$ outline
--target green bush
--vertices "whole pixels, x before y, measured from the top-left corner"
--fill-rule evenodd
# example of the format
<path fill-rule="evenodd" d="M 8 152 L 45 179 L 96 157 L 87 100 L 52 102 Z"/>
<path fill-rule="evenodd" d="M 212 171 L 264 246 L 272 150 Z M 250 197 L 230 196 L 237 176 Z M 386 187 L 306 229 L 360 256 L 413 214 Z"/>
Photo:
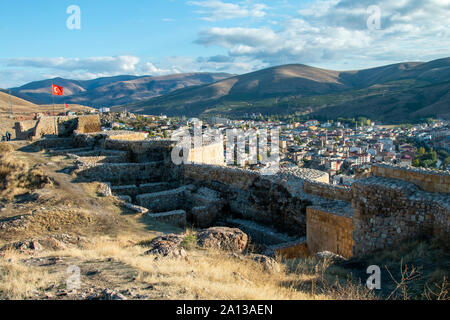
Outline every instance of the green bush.
<path fill-rule="evenodd" d="M 196 235 L 187 235 L 184 239 L 181 245 L 185 250 L 191 250 L 195 248 L 196 248 L 197 244 L 197 239 Z"/>

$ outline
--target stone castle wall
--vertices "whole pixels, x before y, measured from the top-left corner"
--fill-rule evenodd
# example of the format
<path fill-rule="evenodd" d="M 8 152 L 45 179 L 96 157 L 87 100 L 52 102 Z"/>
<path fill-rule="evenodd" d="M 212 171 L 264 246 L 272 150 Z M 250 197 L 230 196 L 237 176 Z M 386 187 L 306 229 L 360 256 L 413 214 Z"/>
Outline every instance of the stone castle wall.
<path fill-rule="evenodd" d="M 38 139 L 46 135 L 58 135 L 62 136 L 65 135 L 69 135 L 75 129 L 76 123 L 76 117 L 71 117 L 67 116 L 67 117 L 51 117 L 42 117 L 38 119 L 34 130 L 34 135 L 33 139 Z M 57 131 L 55 133 L 55 124 Z"/>
<path fill-rule="evenodd" d="M 37 121 L 35 120 L 24 120 L 26 121 L 17 122 L 15 123 L 15 127 L 16 139 L 21 140 L 26 140 L 31 139 L 34 135 L 34 129 L 36 126 Z"/>
<path fill-rule="evenodd" d="M 431 170 L 409 167 L 401 167 L 384 164 L 376 164 L 378 165 L 373 165 L 371 170 L 373 175 L 376 176 L 407 181 L 415 184 L 425 191 L 431 192 L 450 193 L 450 172 Z"/>
<path fill-rule="evenodd" d="M 179 210 L 177 209 L 183 208 L 186 201 L 186 196 L 189 188 L 186 185 L 177 189 L 163 191 L 155 193 L 143 194 L 137 196 L 137 204 L 148 209 L 153 212 L 161 212 Z"/>
<path fill-rule="evenodd" d="M 338 214 L 326 208 L 318 207 L 307 207 L 307 219 L 306 223 L 307 227 L 307 244 L 309 251 L 314 253 L 324 251 L 329 251 L 340 255 L 347 258 L 352 257 L 354 244 L 353 235 L 354 226 L 352 217 L 344 214 Z"/>
<path fill-rule="evenodd" d="M 80 116 L 76 119 L 78 119 L 77 128 L 76 130 L 81 133 L 90 133 L 97 132 L 101 131 L 101 127 L 100 116 L 98 115 L 88 115 L 86 116 Z"/>
<path fill-rule="evenodd" d="M 423 236 L 427 237 L 435 236 L 447 242 L 450 230 L 450 203 L 447 195 L 422 191 L 414 184 L 400 180 L 396 180 L 379 177 L 372 177 L 367 179 L 359 180 L 353 184 L 353 201 L 355 230 L 354 237 L 355 243 L 354 254 L 359 255 L 398 244 L 405 240 Z"/>
<path fill-rule="evenodd" d="M 306 207 L 311 203 L 294 195 L 280 182 L 270 176 L 264 176 L 254 171 L 233 168 L 208 165 L 186 164 L 184 167 L 184 173 L 185 183 L 190 183 L 201 186 L 205 186 L 220 193 L 222 198 L 226 200 L 231 214 L 238 217 L 258 222 L 271 227 L 281 232 L 285 232 L 297 236 L 302 236 L 306 234 Z"/>
<path fill-rule="evenodd" d="M 334 200 L 338 200 L 351 201 L 352 199 L 352 192 L 350 188 L 343 187 L 339 186 L 334 186 L 329 184 L 312 181 L 304 181 L 304 191 L 307 193 L 316 195 L 322 197 L 326 199 Z"/>
<path fill-rule="evenodd" d="M 146 134 L 142 132 L 127 132 L 127 133 L 110 136 L 109 140 L 114 140 L 131 141 L 135 141 L 144 140 L 147 138 L 147 134 Z"/>
<path fill-rule="evenodd" d="M 149 162 L 147 163 L 109 163 L 89 165 L 90 164 L 79 164 L 78 168 L 75 172 L 80 177 L 92 180 L 104 182 L 108 182 L 114 185 L 126 185 L 146 183 L 150 181 L 166 181 L 170 179 L 166 168 L 162 162 Z"/>
<path fill-rule="evenodd" d="M 100 119 L 98 115 L 90 115 L 86 116 L 69 116 L 47 117 L 41 117 L 36 120 L 28 120 L 15 123 L 16 138 L 20 140 L 26 140 L 30 139 L 34 140 L 39 139 L 47 135 L 69 136 L 75 131 L 82 133 L 97 132 L 101 130 L 100 123 Z"/>

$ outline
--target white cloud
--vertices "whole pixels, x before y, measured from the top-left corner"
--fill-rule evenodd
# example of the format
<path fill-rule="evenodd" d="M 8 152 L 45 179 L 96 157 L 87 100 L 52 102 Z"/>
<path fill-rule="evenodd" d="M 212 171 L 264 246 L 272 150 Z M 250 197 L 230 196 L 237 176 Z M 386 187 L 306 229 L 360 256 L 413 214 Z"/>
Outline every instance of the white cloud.
<path fill-rule="evenodd" d="M 109 57 L 69 58 L 62 57 L 50 58 L 43 58 L 39 57 L 31 58 L 18 58 L 4 59 L 0 60 L 0 66 L 3 66 L 0 75 L 2 82 L 0 86 L 9 87 L 20 85 L 32 81 L 40 80 L 49 78 L 60 77 L 71 79 L 79 79 L 81 80 L 120 75 L 152 75 L 156 76 L 169 74 L 180 73 L 180 69 L 176 66 L 164 67 L 159 67 L 149 61 L 144 61 L 138 57 L 134 56 L 111 56 Z"/>
<path fill-rule="evenodd" d="M 61 57 L 53 58 L 17 58 L 0 60 L 0 77 L 0 87 L 8 88 L 22 85 L 28 82 L 59 77 L 77 80 L 85 80 L 120 75 L 147 75 L 158 76 L 181 73 L 192 72 L 232 72 L 230 73 L 250 72 L 256 68 L 265 66 L 244 57 L 242 58 L 237 58 L 226 56 L 219 56 L 200 58 L 181 56 L 171 56 L 163 58 L 157 63 L 144 59 L 133 56 L 118 56 L 112 57 L 68 58 Z"/>
<path fill-rule="evenodd" d="M 264 4 L 257 3 L 251 5 L 246 3 L 238 4 L 223 2 L 219 0 L 208 0 L 206 1 L 190 1 L 187 3 L 193 6 L 201 7 L 202 9 L 197 11 L 198 14 L 203 15 L 202 19 L 208 21 L 214 21 L 231 19 L 252 17 L 255 18 L 262 18 L 266 16 L 266 12 L 265 11 L 269 8 Z"/>
<path fill-rule="evenodd" d="M 228 48 L 238 44 L 242 44 L 250 47 L 254 47 L 275 41 L 276 34 L 269 28 L 219 28 L 215 27 L 203 32 L 202 32 L 196 42 L 200 44 L 209 45 L 220 45 Z"/>
<path fill-rule="evenodd" d="M 300 19 L 292 19 L 285 22 L 282 29 L 276 31 L 266 27 L 262 28 L 214 28 L 200 33 L 197 42 L 207 46 L 218 45 L 228 49 L 229 56 L 240 57 L 245 56 L 251 58 L 260 60 L 265 63 L 274 64 L 278 64 L 283 63 L 287 60 L 299 59 L 306 59 L 310 62 L 318 62 L 327 53 L 334 50 L 334 54 L 344 51 L 366 47 L 370 43 L 370 39 L 364 32 L 342 28 L 317 28 L 310 25 L 305 21 Z"/>
<path fill-rule="evenodd" d="M 335 67 L 350 62 L 354 64 L 353 68 L 408 60 L 423 61 L 450 55 L 450 23 L 448 18 L 450 14 L 450 0 L 434 0 L 430 1 L 414 0 L 379 0 L 375 3 L 381 9 L 381 30 L 369 30 L 367 26 L 368 13 L 367 8 L 374 4 L 373 0 L 320 0 L 297 10 L 297 14 L 278 21 L 277 25 L 270 25 L 254 28 L 231 27 L 221 28 L 215 27 L 199 32 L 196 42 L 205 46 L 218 46 L 226 49 L 230 57 L 244 57 L 271 65 L 287 63 L 301 63 Z"/>
<path fill-rule="evenodd" d="M 114 74 L 121 73 L 134 74 L 140 60 L 138 57 L 132 56 L 117 56 L 115 57 L 101 57 L 79 58 L 66 58 L 62 57 L 52 58 L 19 58 L 5 59 L 4 64 L 8 67 L 22 67 L 41 68 L 75 72 L 76 71 L 86 71 L 94 73 L 107 73 Z"/>
<path fill-rule="evenodd" d="M 163 75 L 181 73 L 181 72 L 178 68 L 174 66 L 170 68 L 160 68 L 156 67 L 153 63 L 149 62 L 145 62 L 147 63 L 142 64 L 139 68 L 141 74 L 158 76 L 156 75 Z"/>

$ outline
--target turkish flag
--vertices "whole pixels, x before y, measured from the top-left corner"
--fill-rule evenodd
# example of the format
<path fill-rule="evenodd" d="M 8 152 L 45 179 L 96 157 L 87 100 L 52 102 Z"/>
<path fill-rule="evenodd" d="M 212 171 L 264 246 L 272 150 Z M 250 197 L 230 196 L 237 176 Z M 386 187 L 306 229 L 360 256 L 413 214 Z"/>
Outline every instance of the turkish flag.
<path fill-rule="evenodd" d="M 52 84 L 52 93 L 53 95 L 62 96 L 63 94 L 63 87 Z"/>
<path fill-rule="evenodd" d="M 70 107 L 66 104 L 65 103 L 65 108 L 69 108 Z"/>

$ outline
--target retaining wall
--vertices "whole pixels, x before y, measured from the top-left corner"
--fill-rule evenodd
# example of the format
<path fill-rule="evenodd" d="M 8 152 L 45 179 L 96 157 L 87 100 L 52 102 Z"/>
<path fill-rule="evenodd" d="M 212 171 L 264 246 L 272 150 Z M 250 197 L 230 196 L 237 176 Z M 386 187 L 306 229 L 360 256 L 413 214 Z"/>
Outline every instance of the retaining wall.
<path fill-rule="evenodd" d="M 410 182 L 415 184 L 425 191 L 431 192 L 450 193 L 450 172 L 446 171 L 429 170 L 410 167 L 407 168 L 382 164 L 376 164 L 378 165 L 373 165 L 371 170 L 373 175 L 376 176 L 401 180 Z"/>
<path fill-rule="evenodd" d="M 166 168 L 162 162 L 150 162 L 146 163 L 124 163 L 112 164 L 82 165 L 75 171 L 79 177 L 82 177 L 91 180 L 105 182 L 109 182 L 115 185 L 127 185 L 145 183 L 151 181 L 167 181 L 168 177 Z"/>
<path fill-rule="evenodd" d="M 101 131 L 101 127 L 100 116 L 98 115 L 88 115 L 84 116 L 79 116 L 77 122 L 77 126 L 76 130 L 81 133 L 90 133 L 97 132 Z"/>
<path fill-rule="evenodd" d="M 192 183 L 198 186 L 205 186 L 220 193 L 222 198 L 226 201 L 230 213 L 238 217 L 258 222 L 272 227 L 281 232 L 286 232 L 297 237 L 305 235 L 306 229 L 306 206 L 312 204 L 308 201 L 305 201 L 292 195 L 286 187 L 275 178 L 270 176 L 263 176 L 253 171 L 224 167 L 207 165 L 187 164 L 184 167 L 184 173 L 185 183 Z"/>
<path fill-rule="evenodd" d="M 335 186 L 328 184 L 311 181 L 304 181 L 304 191 L 307 193 L 316 195 L 328 199 L 333 200 L 337 200 L 352 201 L 352 191 L 350 188 Z"/>
<path fill-rule="evenodd" d="M 427 237 L 436 236 L 448 244 L 450 228 L 450 200 L 447 194 L 431 193 L 422 191 L 415 185 L 406 181 L 389 179 L 380 177 L 373 177 L 356 181 L 353 185 L 353 202 L 355 231 L 354 235 L 355 245 L 354 252 L 357 256 L 375 250 L 393 246 L 406 240 L 423 236 Z"/>
<path fill-rule="evenodd" d="M 186 216 L 186 212 L 183 210 L 177 210 L 173 211 L 155 214 L 149 213 L 147 215 L 149 218 L 154 220 L 158 222 L 173 225 L 181 228 L 185 228 L 187 224 Z"/>
<path fill-rule="evenodd" d="M 354 247 L 353 233 L 354 227 L 352 217 L 341 215 L 331 212 L 325 208 L 319 207 L 307 207 L 307 245 L 308 249 L 311 253 L 315 253 L 323 251 L 329 251 L 340 255 L 347 258 L 351 257 L 353 254 L 353 245 Z"/>
<path fill-rule="evenodd" d="M 188 190 L 189 186 L 183 186 L 183 187 L 176 189 L 154 193 L 148 194 L 142 194 L 137 196 L 136 199 L 138 205 L 146 208 L 154 212 L 159 212 L 177 210 L 181 208 L 185 207 L 186 198 L 186 194 Z"/>

